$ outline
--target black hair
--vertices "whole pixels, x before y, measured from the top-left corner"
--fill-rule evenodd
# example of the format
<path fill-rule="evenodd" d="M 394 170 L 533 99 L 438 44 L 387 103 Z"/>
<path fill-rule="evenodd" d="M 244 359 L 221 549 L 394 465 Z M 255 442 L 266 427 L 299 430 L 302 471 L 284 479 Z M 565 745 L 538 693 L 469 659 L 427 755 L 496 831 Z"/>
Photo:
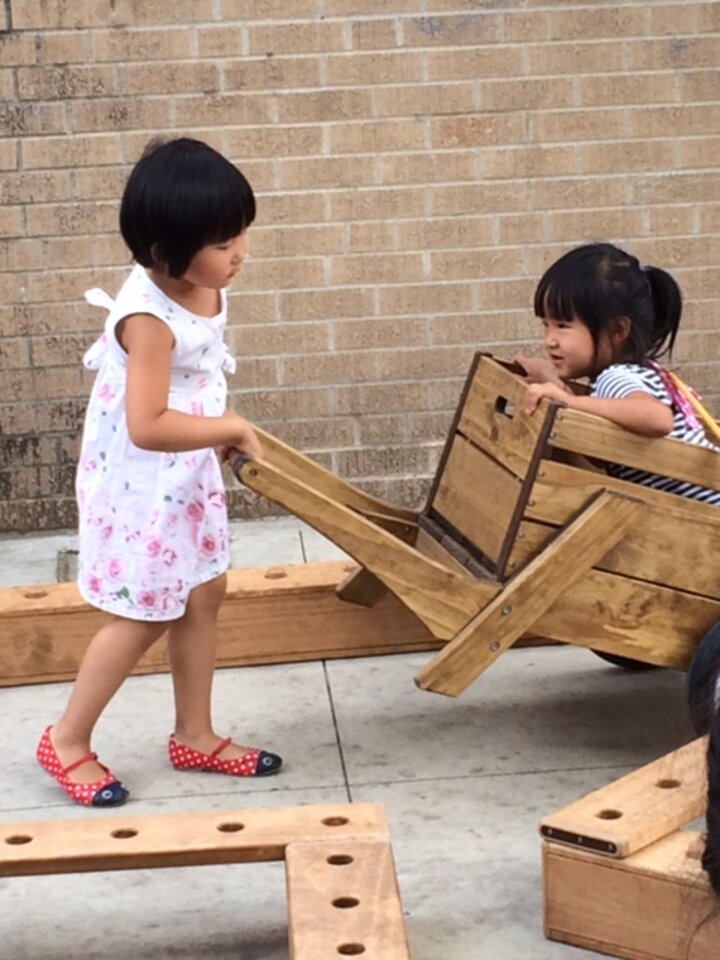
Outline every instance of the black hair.
<path fill-rule="evenodd" d="M 537 317 L 568 321 L 579 320 L 589 329 L 597 353 L 600 334 L 612 332 L 614 321 L 625 317 L 629 323 L 629 331 L 620 360 L 639 363 L 671 352 L 677 335 L 682 309 L 682 297 L 680 289 L 672 276 L 660 268 L 641 265 L 637 258 L 609 243 L 592 243 L 571 250 L 549 267 L 539 282 L 534 296 L 534 310 Z"/>
<path fill-rule="evenodd" d="M 180 138 L 167 141 L 154 140 L 149 143 L 129 176 L 123 195 L 120 210 L 120 231 L 135 260 L 145 267 L 163 267 L 173 279 L 183 276 L 194 256 L 204 246 L 229 240 L 245 231 L 255 218 L 256 206 L 252 188 L 238 168 L 206 143 L 189 138 Z"/>

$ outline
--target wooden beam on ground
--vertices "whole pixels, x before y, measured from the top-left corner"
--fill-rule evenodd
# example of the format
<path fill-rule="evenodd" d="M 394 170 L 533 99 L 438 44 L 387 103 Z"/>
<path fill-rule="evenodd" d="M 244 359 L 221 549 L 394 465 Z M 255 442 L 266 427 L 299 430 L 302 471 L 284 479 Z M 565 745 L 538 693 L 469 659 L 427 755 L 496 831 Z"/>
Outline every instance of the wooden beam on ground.
<path fill-rule="evenodd" d="M 227 667 L 418 651 L 435 650 L 442 644 L 391 594 L 371 609 L 339 601 L 334 593 L 339 583 L 357 567 L 345 560 L 322 563 L 230 570 L 228 574 L 228 591 L 219 616 L 218 665 Z M 88 642 L 108 617 L 83 601 L 73 583 L 0 589 L 0 686 L 74 679 Z M 135 673 L 165 672 L 170 668 L 164 642 L 160 640 L 141 661 Z"/>
<path fill-rule="evenodd" d="M 387 825 L 382 804 L 360 803 L 222 811 L 202 811 L 169 815 L 119 816 L 88 820 L 22 822 L 0 825 L 0 877 L 20 876 L 283 860 L 287 845 L 295 841 L 342 841 L 350 839 L 388 840 Z"/>
<path fill-rule="evenodd" d="M 286 860 L 290 960 L 329 960 L 338 956 L 364 954 L 370 960 L 410 960 L 402 910 L 384 812 L 380 804 L 364 803 L 142 816 L 116 816 L 95 820 L 49 821 L 0 824 L 0 878 L 8 877 Z"/>
<path fill-rule="evenodd" d="M 531 562 L 472 620 L 416 675 L 416 682 L 421 688 L 456 697 L 488 666 L 522 634 L 532 629 L 540 618 L 562 594 L 581 579 L 626 533 L 644 507 L 643 502 L 610 492 L 603 492 L 535 559 Z"/>

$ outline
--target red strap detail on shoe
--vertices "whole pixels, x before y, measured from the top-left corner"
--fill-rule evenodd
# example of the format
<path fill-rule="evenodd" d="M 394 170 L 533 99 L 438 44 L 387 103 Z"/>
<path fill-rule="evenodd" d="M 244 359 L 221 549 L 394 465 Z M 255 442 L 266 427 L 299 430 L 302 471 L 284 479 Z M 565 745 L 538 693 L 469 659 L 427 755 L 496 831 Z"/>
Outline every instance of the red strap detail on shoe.
<path fill-rule="evenodd" d="M 216 758 L 232 741 L 232 737 L 227 737 L 215 748 L 209 756 L 212 758 Z"/>
<path fill-rule="evenodd" d="M 97 760 L 97 755 L 93 752 L 89 752 L 67 766 L 63 768 L 63 772 L 66 774 L 79 767 L 87 762 Z M 101 763 L 100 766 L 104 766 Z"/>

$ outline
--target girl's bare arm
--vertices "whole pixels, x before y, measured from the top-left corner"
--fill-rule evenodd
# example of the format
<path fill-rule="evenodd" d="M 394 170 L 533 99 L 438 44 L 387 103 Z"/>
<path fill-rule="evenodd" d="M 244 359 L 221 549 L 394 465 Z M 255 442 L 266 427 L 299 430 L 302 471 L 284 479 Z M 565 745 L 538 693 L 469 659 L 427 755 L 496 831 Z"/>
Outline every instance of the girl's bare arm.
<path fill-rule="evenodd" d="M 259 456 L 261 452 L 260 444 L 250 424 L 243 418 L 235 414 L 213 417 L 187 414 L 168 408 L 173 337 L 170 330 L 163 322 L 152 316 L 139 314 L 125 317 L 119 335 L 120 341 L 127 353 L 126 417 L 130 438 L 135 445 L 143 449 L 167 452 L 180 452 L 226 445 L 234 447 L 253 456 Z"/>
<path fill-rule="evenodd" d="M 597 415 L 638 434 L 650 437 L 664 437 L 673 430 L 674 420 L 672 410 L 655 398 L 642 391 L 637 391 L 619 399 L 576 395 L 555 384 L 532 384 L 527 388 L 525 412 L 533 413 L 543 397 L 560 401 L 570 408 Z"/>

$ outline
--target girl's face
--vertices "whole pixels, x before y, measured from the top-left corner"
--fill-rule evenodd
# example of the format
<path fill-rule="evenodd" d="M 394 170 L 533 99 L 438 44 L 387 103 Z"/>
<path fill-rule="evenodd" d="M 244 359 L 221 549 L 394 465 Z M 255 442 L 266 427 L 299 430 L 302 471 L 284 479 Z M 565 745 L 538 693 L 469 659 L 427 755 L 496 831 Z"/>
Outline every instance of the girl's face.
<path fill-rule="evenodd" d="M 612 363 L 612 347 L 610 339 L 603 333 L 596 347 L 588 327 L 577 319 L 569 321 L 563 319 L 541 318 L 543 333 L 543 346 L 562 380 L 590 376 Z"/>
<path fill-rule="evenodd" d="M 183 279 L 194 286 L 203 288 L 218 289 L 224 288 L 230 283 L 248 254 L 249 244 L 247 230 L 232 239 L 215 244 L 209 244 L 201 248 L 191 261 Z"/>

